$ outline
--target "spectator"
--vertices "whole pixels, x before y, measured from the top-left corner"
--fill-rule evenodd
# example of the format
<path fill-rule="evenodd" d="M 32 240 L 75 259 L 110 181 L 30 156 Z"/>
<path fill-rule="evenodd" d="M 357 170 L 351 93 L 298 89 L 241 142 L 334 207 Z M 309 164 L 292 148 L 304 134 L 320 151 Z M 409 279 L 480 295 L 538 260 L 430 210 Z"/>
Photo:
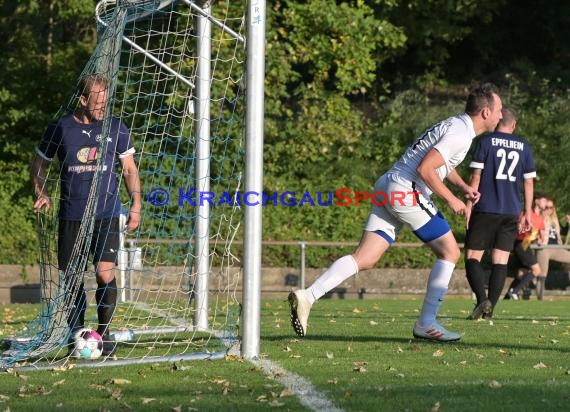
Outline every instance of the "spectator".
<path fill-rule="evenodd" d="M 513 253 L 515 264 L 518 269 L 506 295 L 505 299 L 519 300 L 519 293 L 528 287 L 534 278 L 539 278 L 542 273 L 541 268 L 538 263 L 535 253 L 530 246 L 531 244 L 542 245 L 547 243 L 547 236 L 542 212 L 545 208 L 548 201 L 547 197 L 542 194 L 535 195 L 534 208 L 531 214 L 531 218 L 530 225 L 523 228 L 523 231 L 516 237 Z"/>
<path fill-rule="evenodd" d="M 537 299 L 542 300 L 544 295 L 545 281 L 549 268 L 549 262 L 552 261 L 563 263 L 570 263 L 570 251 L 566 249 L 545 247 L 537 249 L 537 260 L 541 270 L 541 274 L 537 281 L 536 289 Z M 553 245 L 557 246 L 563 244 L 561 233 L 561 229 L 557 214 L 555 205 L 553 200 L 548 199 L 543 213 L 548 239 L 548 245 Z"/>

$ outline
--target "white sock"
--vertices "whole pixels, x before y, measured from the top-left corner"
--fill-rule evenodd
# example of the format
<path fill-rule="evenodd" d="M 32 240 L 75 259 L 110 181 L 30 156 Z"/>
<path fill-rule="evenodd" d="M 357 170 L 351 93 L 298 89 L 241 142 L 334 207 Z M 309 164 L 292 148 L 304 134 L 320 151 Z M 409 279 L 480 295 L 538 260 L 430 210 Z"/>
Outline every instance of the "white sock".
<path fill-rule="evenodd" d="M 306 296 L 312 305 L 317 300 L 351 276 L 358 273 L 358 265 L 352 255 L 347 255 L 337 260 L 322 274 L 314 282 L 307 290 Z"/>
<path fill-rule="evenodd" d="M 438 259 L 434 264 L 429 275 L 426 294 L 423 304 L 422 310 L 418 322 L 421 327 L 429 327 L 436 319 L 436 317 L 444 297 L 447 292 L 449 283 L 455 267 L 455 264 L 444 260 Z"/>

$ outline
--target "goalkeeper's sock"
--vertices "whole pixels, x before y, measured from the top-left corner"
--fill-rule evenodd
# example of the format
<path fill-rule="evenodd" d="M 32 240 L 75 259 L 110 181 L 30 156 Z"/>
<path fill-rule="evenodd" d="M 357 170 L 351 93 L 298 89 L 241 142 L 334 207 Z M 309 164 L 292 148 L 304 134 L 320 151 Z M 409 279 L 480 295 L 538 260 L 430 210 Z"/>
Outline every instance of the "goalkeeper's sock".
<path fill-rule="evenodd" d="M 420 327 L 429 327 L 435 322 L 437 314 L 442 303 L 444 297 L 447 292 L 449 283 L 455 267 L 455 264 L 438 258 L 434 264 L 428 278 L 427 290 L 422 309 L 418 322 Z"/>
<path fill-rule="evenodd" d="M 99 325 L 96 331 L 102 336 L 109 334 L 109 326 L 112 320 L 116 308 L 117 292 L 116 280 L 114 279 L 108 283 L 98 282 L 98 287 L 96 291 L 97 310 Z"/>
<path fill-rule="evenodd" d="M 75 291 L 75 298 L 72 306 L 69 312 L 67 322 L 69 326 L 72 339 L 74 333 L 84 327 L 84 322 L 86 307 L 86 294 L 83 283 L 77 286 L 77 291 Z M 73 293 L 72 289 L 70 293 Z"/>
<path fill-rule="evenodd" d="M 307 290 L 306 296 L 310 304 L 312 304 L 352 275 L 357 274 L 359 269 L 356 261 L 352 255 L 347 255 L 337 260 L 320 276 L 316 280 Z"/>

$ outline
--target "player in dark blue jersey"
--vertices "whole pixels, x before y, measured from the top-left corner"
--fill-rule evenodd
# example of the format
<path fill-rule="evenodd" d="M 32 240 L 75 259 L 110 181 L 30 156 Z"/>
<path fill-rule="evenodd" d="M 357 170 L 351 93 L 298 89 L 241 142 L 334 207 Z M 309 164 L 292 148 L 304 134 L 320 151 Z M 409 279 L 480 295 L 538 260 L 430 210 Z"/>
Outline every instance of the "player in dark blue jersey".
<path fill-rule="evenodd" d="M 535 163 L 530 144 L 525 140 L 513 134 L 516 126 L 516 115 L 512 108 L 503 107 L 501 119 L 495 132 L 481 137 L 475 150 L 470 166 L 473 170 L 471 177 L 471 186 L 478 189 L 481 194 L 480 200 L 474 205 L 468 202 L 469 215 L 465 246 L 465 263 L 467 279 L 477 299 L 476 307 L 467 319 L 491 318 L 493 310 L 502 293 L 507 273 L 507 263 L 519 228 L 530 227 L 534 189 L 534 180 L 536 176 Z M 489 280 L 488 295 L 485 290 L 485 274 L 480 261 L 486 249 L 491 249 L 492 268 Z M 524 209 L 521 215 L 521 191 L 524 191 Z"/>
<path fill-rule="evenodd" d="M 60 164 L 61 197 L 59 204 L 58 267 L 65 273 L 66 287 L 71 288 L 76 276 L 81 276 L 84 268 L 77 268 L 71 263 L 74 246 L 79 236 L 82 220 L 89 219 L 87 206 L 96 173 L 101 168 L 98 196 L 95 207 L 95 225 L 88 241 L 96 270 L 97 289 L 95 293 L 99 324 L 97 330 L 104 340 L 103 355 L 112 355 L 116 347 L 109 337 L 109 326 L 116 306 L 117 288 L 114 272 L 119 246 L 119 217 L 121 206 L 119 199 L 119 176 L 114 165 L 120 162 L 126 187 L 131 197 L 131 204 L 127 222 L 127 230 L 134 231 L 140 223 L 141 199 L 138 171 L 133 155 L 135 151 L 127 127 L 117 118 L 105 119 L 108 90 L 107 80 L 99 75 L 88 75 L 83 80 L 80 87 L 78 109 L 73 113 L 65 115 L 48 127 L 43 136 L 31 168 L 31 176 L 36 198 L 34 208 L 36 212 L 51 207 L 51 200 L 46 188 L 46 173 L 50 163 L 56 156 Z M 86 305 L 86 295 L 84 287 L 80 282 L 68 319 L 71 335 L 83 327 Z M 109 128 L 103 131 L 104 124 Z"/>

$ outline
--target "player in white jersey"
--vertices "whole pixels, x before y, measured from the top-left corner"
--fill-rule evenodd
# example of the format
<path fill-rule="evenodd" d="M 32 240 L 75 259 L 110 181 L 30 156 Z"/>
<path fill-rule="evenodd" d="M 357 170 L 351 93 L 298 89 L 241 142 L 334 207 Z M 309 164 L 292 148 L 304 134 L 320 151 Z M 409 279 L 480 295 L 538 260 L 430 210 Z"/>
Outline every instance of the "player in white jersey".
<path fill-rule="evenodd" d="M 360 271 L 372 268 L 394 241 L 402 225 L 408 225 L 413 231 L 434 253 L 437 259 L 429 275 L 426 294 L 420 316 L 413 329 L 413 335 L 418 338 L 448 342 L 459 340 L 462 335 L 446 330 L 436 320 L 437 313 L 447 291 L 453 270 L 460 256 L 460 250 L 447 222 L 429 198 L 432 192 L 444 200 L 455 214 L 465 215 L 466 207 L 464 201 L 455 196 L 443 182 L 445 178 L 464 193 L 467 199 L 477 202 L 480 194 L 468 185 L 455 170 L 467 154 L 473 138 L 483 133 L 493 131 L 501 118 L 502 102 L 494 85 L 487 83 L 472 88 L 467 99 L 465 113 L 445 120 L 426 130 L 406 151 L 400 159 L 375 184 L 375 192 L 379 194 L 408 194 L 404 196 L 389 196 L 392 202 L 386 202 L 381 198 L 374 202 L 359 245 L 354 253 L 338 259 L 308 288 L 291 292 L 288 297 L 291 308 L 291 323 L 298 336 L 306 336 L 310 310 L 314 302 L 348 278 Z"/>

